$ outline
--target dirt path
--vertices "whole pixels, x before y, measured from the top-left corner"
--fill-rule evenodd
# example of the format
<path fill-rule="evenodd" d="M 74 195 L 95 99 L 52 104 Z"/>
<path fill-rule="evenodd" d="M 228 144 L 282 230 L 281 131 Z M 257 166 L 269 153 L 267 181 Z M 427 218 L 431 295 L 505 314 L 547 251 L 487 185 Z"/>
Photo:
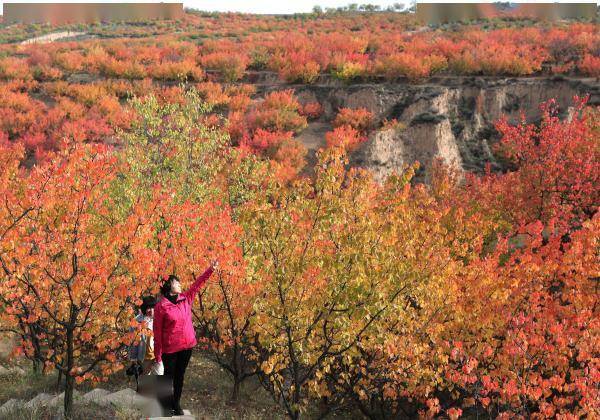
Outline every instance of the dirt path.
<path fill-rule="evenodd" d="M 65 31 L 61 32 L 51 33 L 26 40 L 21 42 L 21 46 L 22 45 L 37 43 L 47 43 L 55 41 L 66 38 L 70 38 L 87 34 L 84 32 L 80 32 Z"/>
<path fill-rule="evenodd" d="M 304 145 L 307 149 L 307 154 L 306 158 L 307 164 L 302 173 L 311 177 L 314 173 L 314 166 L 316 165 L 317 161 L 316 153 L 318 149 L 326 146 L 325 138 L 325 134 L 333 129 L 330 123 L 324 122 L 311 122 L 306 129 L 299 134 L 295 139 Z"/>

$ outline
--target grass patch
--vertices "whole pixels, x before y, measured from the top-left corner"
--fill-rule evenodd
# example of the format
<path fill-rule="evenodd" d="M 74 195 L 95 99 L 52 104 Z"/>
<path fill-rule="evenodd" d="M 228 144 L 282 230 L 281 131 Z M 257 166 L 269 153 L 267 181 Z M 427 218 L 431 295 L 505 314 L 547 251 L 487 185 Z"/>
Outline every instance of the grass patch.
<path fill-rule="evenodd" d="M 51 375 L 45 375 L 33 372 L 31 366 L 20 365 L 26 371 L 25 375 L 20 375 L 10 374 L 0 376 L 0 380 L 3 384 L 0 388 L 0 406 L 11 398 L 20 399 L 27 401 L 42 392 L 50 394 L 56 393 L 56 382 L 57 376 L 53 374 Z M 11 365 L 4 364 L 5 368 Z"/>

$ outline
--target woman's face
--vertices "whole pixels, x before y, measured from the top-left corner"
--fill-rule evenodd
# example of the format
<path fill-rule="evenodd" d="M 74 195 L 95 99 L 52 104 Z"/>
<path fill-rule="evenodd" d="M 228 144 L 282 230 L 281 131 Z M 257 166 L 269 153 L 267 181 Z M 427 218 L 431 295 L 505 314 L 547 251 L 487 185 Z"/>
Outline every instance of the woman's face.
<path fill-rule="evenodd" d="M 179 281 L 177 280 L 173 280 L 171 283 L 171 294 L 175 295 L 176 294 L 180 294 L 181 292 L 181 286 Z"/>

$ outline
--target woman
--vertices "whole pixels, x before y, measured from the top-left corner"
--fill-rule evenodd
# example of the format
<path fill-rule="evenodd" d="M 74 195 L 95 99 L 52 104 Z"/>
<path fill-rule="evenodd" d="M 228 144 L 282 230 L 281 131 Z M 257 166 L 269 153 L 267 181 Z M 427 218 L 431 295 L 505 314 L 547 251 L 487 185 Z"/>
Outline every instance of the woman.
<path fill-rule="evenodd" d="M 142 374 L 155 375 L 163 375 L 163 367 L 162 363 L 156 363 L 154 353 L 153 324 L 154 308 L 157 302 L 154 296 L 145 296 L 142 300 L 143 303 L 140 306 L 140 312 L 135 319 L 138 323 L 142 325 L 141 333 L 139 339 L 130 347 L 129 356 L 130 361 L 137 363 L 142 366 Z"/>
<path fill-rule="evenodd" d="M 170 406 L 174 415 L 183 415 L 180 404 L 180 400 L 184 381 L 184 375 L 191 356 L 192 349 L 197 343 L 195 332 L 192 321 L 192 307 L 194 299 L 198 291 L 218 267 L 218 261 L 213 261 L 210 266 L 203 274 L 196 278 L 192 286 L 182 294 L 179 280 L 175 275 L 171 275 L 161 286 L 162 297 L 155 307 L 153 325 L 155 362 L 164 364 L 164 374 L 173 385 L 173 395 Z"/>

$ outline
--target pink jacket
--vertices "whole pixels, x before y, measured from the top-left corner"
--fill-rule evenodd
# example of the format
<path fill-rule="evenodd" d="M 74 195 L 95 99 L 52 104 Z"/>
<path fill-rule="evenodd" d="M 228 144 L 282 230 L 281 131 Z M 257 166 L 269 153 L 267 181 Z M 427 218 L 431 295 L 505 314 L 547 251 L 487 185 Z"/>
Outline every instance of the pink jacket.
<path fill-rule="evenodd" d="M 202 275 L 198 276 L 192 286 L 186 291 L 178 295 L 177 304 L 174 304 L 163 296 L 154 309 L 154 316 L 153 325 L 155 361 L 161 362 L 163 353 L 171 353 L 186 349 L 193 348 L 197 343 L 195 332 L 192 321 L 192 306 L 197 292 L 213 273 L 213 268 L 209 267 Z"/>

